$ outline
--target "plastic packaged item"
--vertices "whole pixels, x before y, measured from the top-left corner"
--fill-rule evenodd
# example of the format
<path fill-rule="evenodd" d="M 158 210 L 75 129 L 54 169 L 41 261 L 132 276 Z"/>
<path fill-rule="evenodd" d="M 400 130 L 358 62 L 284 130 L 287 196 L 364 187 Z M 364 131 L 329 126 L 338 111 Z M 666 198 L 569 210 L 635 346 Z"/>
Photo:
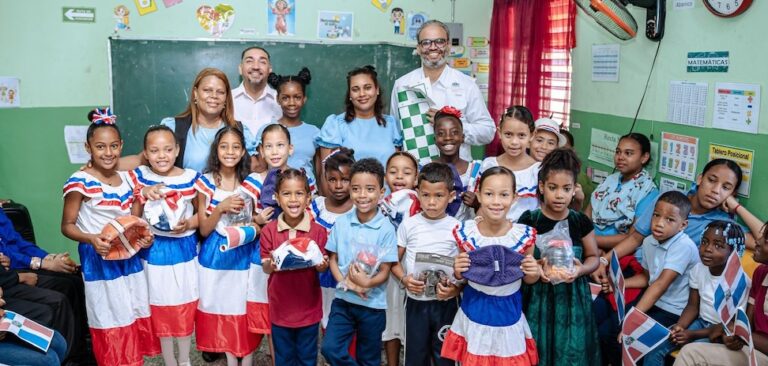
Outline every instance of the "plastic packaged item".
<path fill-rule="evenodd" d="M 576 269 L 574 263 L 574 258 L 573 243 L 570 236 L 567 220 L 564 220 L 557 223 L 551 231 L 544 234 L 539 234 L 536 244 L 539 249 L 543 263 L 542 265 L 544 274 L 550 281 L 554 285 L 564 282 L 571 277 Z"/>
<path fill-rule="evenodd" d="M 178 205 L 180 195 L 178 191 L 167 189 L 162 189 L 161 192 L 165 194 L 165 198 L 154 200 L 149 200 L 144 207 L 144 217 L 153 228 L 160 231 L 169 232 L 178 225 L 178 222 L 182 219 L 186 209 L 184 205 Z"/>
<path fill-rule="evenodd" d="M 240 196 L 240 198 L 244 200 L 244 206 L 239 212 L 235 213 L 227 213 L 221 216 L 225 226 L 253 226 L 253 214 L 254 208 L 253 201 L 249 195 L 239 190 L 236 194 Z"/>
<path fill-rule="evenodd" d="M 453 257 L 430 253 L 416 253 L 413 271 L 414 278 L 425 283 L 424 293 L 418 295 L 410 294 L 414 297 L 425 300 L 437 299 L 437 287 L 438 283 L 442 284 L 446 286 L 450 283 L 455 281 L 453 275 L 453 267 L 454 259 Z"/>
<path fill-rule="evenodd" d="M 374 276 L 378 271 L 381 262 L 381 258 L 386 254 L 384 248 L 381 247 L 375 244 L 355 244 L 355 253 L 354 258 L 350 264 L 349 270 L 351 270 L 351 266 L 356 265 L 366 274 L 368 278 Z M 338 283 L 336 288 L 340 288 L 346 291 L 349 290 L 348 282 L 352 280 L 349 279 L 349 274 L 347 274 L 344 281 Z"/>
<path fill-rule="evenodd" d="M 272 259 L 278 270 L 282 271 L 287 270 L 294 270 L 310 268 L 323 263 L 323 255 L 318 245 L 314 240 L 304 237 L 287 240 L 271 253 Z"/>

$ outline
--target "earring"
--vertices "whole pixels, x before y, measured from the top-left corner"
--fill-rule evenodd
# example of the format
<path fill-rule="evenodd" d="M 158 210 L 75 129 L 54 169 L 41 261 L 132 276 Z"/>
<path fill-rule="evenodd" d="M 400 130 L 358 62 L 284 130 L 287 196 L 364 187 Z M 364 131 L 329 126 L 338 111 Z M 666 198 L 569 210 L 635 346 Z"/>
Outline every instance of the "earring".
<path fill-rule="evenodd" d="M 198 103 L 198 99 L 196 98 L 194 98 L 193 103 L 196 104 Z"/>

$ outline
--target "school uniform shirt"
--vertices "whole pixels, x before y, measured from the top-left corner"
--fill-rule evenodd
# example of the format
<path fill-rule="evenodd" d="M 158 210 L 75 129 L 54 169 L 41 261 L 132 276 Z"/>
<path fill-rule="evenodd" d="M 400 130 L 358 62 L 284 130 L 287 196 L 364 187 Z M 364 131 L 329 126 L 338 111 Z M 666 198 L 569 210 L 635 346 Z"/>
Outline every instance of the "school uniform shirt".
<path fill-rule="evenodd" d="M 753 319 L 753 331 L 762 333 L 764 335 L 768 336 L 768 265 L 762 263 L 755 271 L 752 278 L 753 284 L 752 288 L 750 289 L 748 303 L 754 306 Z"/>
<path fill-rule="evenodd" d="M 212 143 L 213 143 L 216 133 L 226 125 L 223 121 L 218 128 L 206 128 L 198 126 L 196 130 L 190 127 L 187 136 L 186 146 L 182 160 L 182 167 L 186 169 L 191 169 L 201 174 L 206 167 Z M 253 154 L 256 149 L 256 145 L 252 135 L 251 131 L 247 125 L 243 124 L 244 134 L 246 145 L 245 147 L 249 154 Z M 175 118 L 169 117 L 162 120 L 160 124 L 166 126 L 175 131 L 176 125 Z"/>
<path fill-rule="evenodd" d="M 345 113 L 335 115 L 330 115 L 324 123 L 315 141 L 318 146 L 330 149 L 334 149 L 343 146 L 354 150 L 355 160 L 360 160 L 366 158 L 376 158 L 386 169 L 386 161 L 402 144 L 403 140 L 399 125 L 393 116 L 387 115 L 382 116 L 386 122 L 385 126 L 379 125 L 376 118 L 364 119 L 356 118 L 349 122 L 345 122 Z"/>
<path fill-rule="evenodd" d="M 699 246 L 704 231 L 709 223 L 716 220 L 733 221 L 729 214 L 718 208 L 702 214 L 689 213 L 688 218 L 688 224 L 684 231 L 695 244 Z M 651 235 L 651 220 L 658 197 L 643 209 L 642 213 L 638 212 L 634 226 L 635 230 L 640 234 L 647 237 Z M 749 232 L 747 227 L 740 225 L 745 233 Z"/>
<path fill-rule="evenodd" d="M 382 254 L 379 258 L 380 263 L 394 263 L 398 261 L 396 235 L 394 226 L 390 222 L 379 210 L 370 221 L 363 223 L 359 222 L 356 209 L 349 213 L 339 217 L 332 229 L 325 248 L 329 252 L 337 253 L 339 270 L 344 278 L 348 274 L 350 266 L 354 261 L 361 245 L 374 245 L 379 247 Z M 387 304 L 385 291 L 387 283 L 386 281 L 378 286 L 370 289 L 367 294 L 368 300 L 361 299 L 355 292 L 336 289 L 336 298 L 343 300 L 350 303 L 376 309 L 387 309 Z"/>
<path fill-rule="evenodd" d="M 313 179 L 315 178 L 313 160 L 318 146 L 315 139 L 321 130 L 315 126 L 302 121 L 299 126 L 287 127 L 290 134 L 290 139 L 294 149 L 293 154 L 289 156 L 287 163 L 289 167 L 297 169 L 304 169 L 305 173 Z M 260 127 L 256 135 L 256 145 L 261 145 L 261 137 L 264 130 L 269 124 L 278 124 L 277 120 L 274 120 L 269 123 Z"/>
<path fill-rule="evenodd" d="M 515 182 L 517 198 L 510 208 L 507 213 L 507 218 L 515 223 L 524 212 L 539 209 L 539 203 L 537 195 L 538 183 L 538 173 L 541 166 L 541 162 L 537 162 L 526 168 L 521 170 L 513 171 L 515 178 Z M 483 160 L 480 170 L 481 174 L 486 170 L 499 165 L 497 157 L 489 157 Z"/>
<path fill-rule="evenodd" d="M 458 109 L 462 112 L 462 122 L 465 140 L 460 149 L 460 157 L 467 161 L 472 161 L 470 145 L 485 145 L 490 143 L 493 139 L 496 127 L 491 117 L 481 93 L 474 79 L 446 65 L 437 81 L 431 84 L 430 98 L 435 104 L 434 108 L 439 109 L 445 106 L 451 106 Z M 398 105 L 397 92 L 406 86 L 422 83 L 426 77 L 422 68 L 418 68 L 397 79 L 392 90 L 390 111 L 396 120 L 400 120 Z"/>
<path fill-rule="evenodd" d="M 417 253 L 426 253 L 437 254 L 445 256 L 454 257 L 458 255 L 458 248 L 456 244 L 456 240 L 452 233 L 454 228 L 460 223 L 454 217 L 448 216 L 435 220 L 427 218 L 421 213 L 404 220 L 397 229 L 397 242 L 398 246 L 405 249 L 404 262 L 405 274 L 418 275 L 414 273 L 415 259 Z M 412 294 L 406 290 L 408 297 L 419 300 L 425 300 L 426 298 L 422 296 Z"/>
<path fill-rule="evenodd" d="M 268 285 L 269 316 L 272 323 L 281 327 L 298 328 L 318 323 L 322 317 L 322 305 L 320 285 L 317 273 L 314 267 L 304 269 L 273 272 L 269 277 Z M 295 228 L 284 222 L 284 212 L 265 226 L 260 235 L 260 253 L 262 262 L 272 259 L 271 253 L 290 238 L 306 237 L 316 242 L 321 251 L 324 251 L 327 238 L 326 229 L 314 222 L 307 213 Z"/>
<path fill-rule="evenodd" d="M 714 296 L 715 290 L 723 274 L 718 276 L 712 275 L 708 267 L 701 263 L 697 263 L 690 272 L 688 278 L 690 288 L 698 291 L 700 299 L 699 306 L 699 317 L 711 324 L 716 324 L 721 322 L 718 314 L 715 310 L 714 301 Z M 747 297 L 743 297 L 737 306 L 743 310 L 746 310 Z M 749 287 L 751 281 L 747 279 Z"/>
<path fill-rule="evenodd" d="M 273 120 L 276 120 L 282 117 L 282 110 L 277 101 L 277 91 L 268 85 L 265 88 L 261 96 L 255 99 L 248 95 L 242 82 L 238 87 L 232 90 L 232 94 L 235 119 L 242 122 L 244 126 L 250 129 L 250 133 L 256 133 L 260 127 L 268 123 Z M 257 136 L 251 135 L 252 139 Z"/>
<path fill-rule="evenodd" d="M 656 302 L 655 307 L 680 316 L 687 303 L 689 294 L 688 274 L 696 264 L 700 262 L 697 248 L 691 239 L 684 232 L 680 232 L 661 244 L 652 236 L 645 237 L 641 248 L 643 253 L 640 263 L 649 273 L 649 284 L 655 282 L 661 274 L 663 270 L 668 269 L 677 273 L 678 275 L 665 292 Z"/>
<path fill-rule="evenodd" d="M 592 208 L 592 219 L 599 235 L 611 235 L 627 232 L 634 221 L 637 210 L 642 201 L 647 200 L 649 196 L 655 198 L 652 192 L 658 192 L 650 174 L 644 169 L 625 182 L 622 182 L 623 176 L 619 172 L 609 175 L 604 182 L 599 185 L 592 194 L 590 199 Z"/>

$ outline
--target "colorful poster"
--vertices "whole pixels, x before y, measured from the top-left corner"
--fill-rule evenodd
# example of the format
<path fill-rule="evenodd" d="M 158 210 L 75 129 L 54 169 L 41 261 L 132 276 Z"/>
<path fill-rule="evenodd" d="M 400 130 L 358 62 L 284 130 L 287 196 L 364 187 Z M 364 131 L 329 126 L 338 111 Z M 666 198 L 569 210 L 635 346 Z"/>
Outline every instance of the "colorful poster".
<path fill-rule="evenodd" d="M 130 21 L 129 16 L 130 12 L 126 5 L 119 5 L 115 7 L 113 12 L 114 14 L 113 18 L 115 19 L 115 26 L 114 31 L 117 32 L 123 30 L 131 30 L 130 25 Z"/>
<path fill-rule="evenodd" d="M 20 107 L 20 94 L 19 90 L 20 80 L 19 78 L 9 77 L 0 77 L 0 108 L 7 108 Z"/>
<path fill-rule="evenodd" d="M 744 149 L 723 145 L 710 143 L 709 150 L 709 161 L 718 158 L 727 158 L 737 163 L 741 167 L 743 175 L 742 178 L 742 183 L 738 191 L 739 194 L 745 197 L 749 197 L 751 184 L 751 177 L 753 169 L 755 151 L 753 150 Z"/>
<path fill-rule="evenodd" d="M 392 1 L 393 0 L 371 0 L 371 4 L 378 9 L 383 12 L 386 12 L 386 9 L 391 5 Z"/>
<path fill-rule="evenodd" d="M 164 6 L 167 8 L 177 5 L 183 2 L 183 0 L 163 0 Z"/>
<path fill-rule="evenodd" d="M 406 26 L 405 23 L 406 19 L 405 13 L 403 9 L 399 7 L 396 7 L 391 10 L 390 19 L 393 26 L 394 34 L 397 35 L 404 35 Z"/>
<path fill-rule="evenodd" d="M 201 27 L 214 37 L 218 38 L 231 27 L 235 19 L 235 11 L 232 6 L 224 4 L 219 4 L 214 7 L 203 5 L 198 8 L 196 12 L 197 19 Z"/>
<path fill-rule="evenodd" d="M 407 17 L 408 39 L 409 40 L 415 41 L 417 38 L 418 31 L 423 23 L 429 20 L 428 16 L 424 13 L 409 13 Z"/>
<path fill-rule="evenodd" d="M 157 11 L 157 5 L 155 0 L 133 0 L 140 16 L 144 16 L 145 15 Z"/>
<path fill-rule="evenodd" d="M 294 36 L 296 31 L 295 28 L 295 2 L 287 0 L 267 0 L 267 15 L 268 19 L 267 24 L 267 34 L 278 36 Z"/>
<path fill-rule="evenodd" d="M 318 30 L 318 39 L 335 40 L 340 40 L 349 41 L 353 40 L 354 18 L 354 12 L 319 11 L 317 24 Z"/>
<path fill-rule="evenodd" d="M 470 52 L 471 58 L 476 59 L 481 59 L 485 58 L 486 59 L 490 57 L 490 48 L 488 47 L 472 47 Z"/>
<path fill-rule="evenodd" d="M 688 52 L 687 61 L 687 72 L 728 72 L 730 62 L 729 59 L 729 51 L 719 51 L 715 52 Z"/>
<path fill-rule="evenodd" d="M 659 162 L 659 172 L 678 177 L 690 181 L 694 180 L 696 172 L 698 148 L 698 138 L 694 137 L 665 132 L 662 132 L 662 143 L 661 158 Z"/>
<path fill-rule="evenodd" d="M 590 150 L 588 159 L 595 162 L 602 164 L 609 167 L 614 167 L 614 162 L 613 158 L 620 136 L 620 135 L 602 130 L 593 128 L 592 131 L 590 143 Z"/>
<path fill-rule="evenodd" d="M 712 127 L 726 130 L 758 134 L 760 103 L 760 85 L 756 84 L 730 83 L 716 83 L 715 88 L 715 95 Z"/>

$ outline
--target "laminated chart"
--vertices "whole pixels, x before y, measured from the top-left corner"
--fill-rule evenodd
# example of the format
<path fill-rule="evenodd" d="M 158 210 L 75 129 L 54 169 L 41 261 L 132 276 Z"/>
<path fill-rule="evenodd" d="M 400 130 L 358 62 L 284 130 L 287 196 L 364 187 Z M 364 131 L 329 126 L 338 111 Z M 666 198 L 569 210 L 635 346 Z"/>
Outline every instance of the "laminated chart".
<path fill-rule="evenodd" d="M 424 165 L 430 162 L 435 158 L 439 157 L 439 152 L 435 140 L 434 128 L 427 118 L 427 113 L 434 104 L 429 97 L 431 86 L 427 78 L 415 85 L 401 87 L 397 92 L 398 104 L 398 109 L 400 117 L 400 124 L 403 135 L 403 148 L 417 159 L 420 165 Z"/>

